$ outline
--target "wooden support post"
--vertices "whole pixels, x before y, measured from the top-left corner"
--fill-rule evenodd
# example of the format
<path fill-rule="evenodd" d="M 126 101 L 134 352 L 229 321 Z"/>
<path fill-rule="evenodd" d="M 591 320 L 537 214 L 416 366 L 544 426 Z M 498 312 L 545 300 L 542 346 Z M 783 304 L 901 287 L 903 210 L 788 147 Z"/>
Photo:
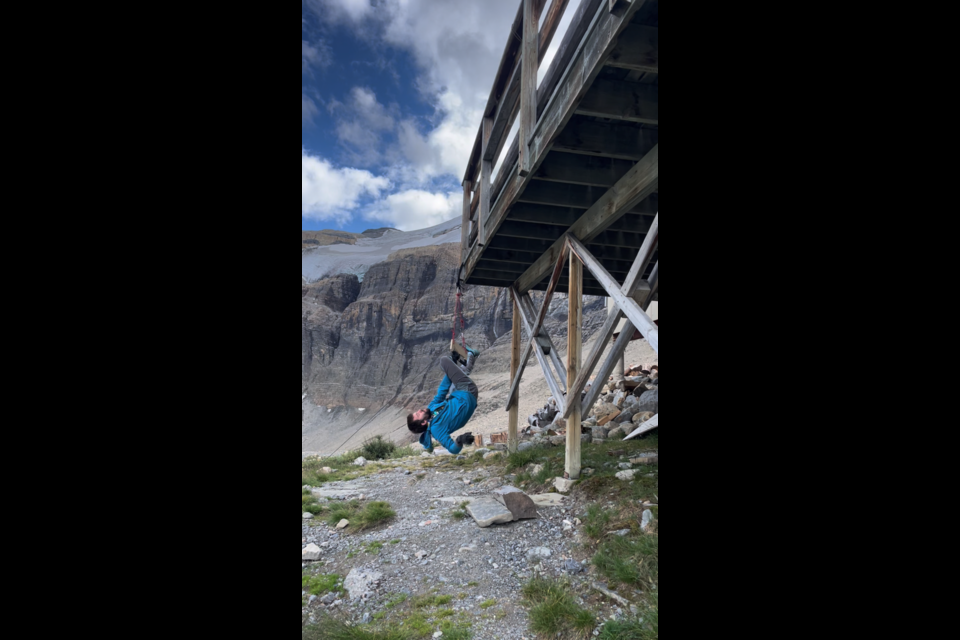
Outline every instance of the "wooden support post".
<path fill-rule="evenodd" d="M 461 264 L 466 263 L 466 255 L 469 248 L 469 241 L 471 233 L 470 222 L 471 204 L 471 197 L 474 184 L 470 181 L 466 181 L 463 186 L 464 188 L 463 211 L 461 235 L 462 239 Z"/>
<path fill-rule="evenodd" d="M 486 230 L 492 203 L 492 174 L 494 165 L 494 161 L 483 159 L 482 166 L 480 205 L 480 209 L 478 213 L 478 226 L 479 230 L 478 243 L 481 248 L 486 246 L 487 242 Z M 493 119 L 489 117 L 484 117 L 483 126 L 482 158 L 486 158 L 486 153 L 489 143 L 493 125 Z"/>
<path fill-rule="evenodd" d="M 513 328 L 511 358 L 511 388 L 520 372 L 521 347 L 522 337 L 521 320 L 518 297 L 513 296 Z M 509 408 L 509 422 L 508 449 L 510 453 L 516 453 L 519 445 L 518 429 L 520 393 L 518 389 Z"/>
<path fill-rule="evenodd" d="M 535 0 L 524 0 L 521 91 L 520 126 L 518 138 L 520 155 L 520 176 L 524 178 L 530 175 L 533 165 L 533 158 L 530 152 L 530 144 L 537 121 L 537 85 L 539 66 L 539 24 L 542 5 Z"/>
<path fill-rule="evenodd" d="M 569 311 L 568 328 L 568 354 L 567 383 L 568 389 L 574 386 L 578 376 L 582 351 L 582 295 L 583 265 L 575 254 L 571 251 L 570 260 Z M 568 404 L 574 407 L 567 424 L 566 478 L 571 479 L 579 479 L 582 466 L 581 447 L 582 422 L 580 397 L 568 398 Z"/>

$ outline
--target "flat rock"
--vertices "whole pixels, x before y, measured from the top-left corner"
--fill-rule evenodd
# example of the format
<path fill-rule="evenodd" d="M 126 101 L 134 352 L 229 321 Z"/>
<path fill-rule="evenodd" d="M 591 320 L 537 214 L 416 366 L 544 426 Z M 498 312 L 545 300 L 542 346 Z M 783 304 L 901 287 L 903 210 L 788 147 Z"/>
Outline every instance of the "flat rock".
<path fill-rule="evenodd" d="M 558 507 L 563 506 L 566 496 L 558 494 L 544 494 L 540 495 L 530 496 L 533 502 L 539 507 Z"/>
<path fill-rule="evenodd" d="M 521 492 L 508 493 L 503 496 L 506 506 L 514 516 L 514 520 L 529 519 L 535 519 L 539 517 L 536 505 L 530 497 Z"/>
<path fill-rule="evenodd" d="M 513 513 L 497 500 L 492 497 L 483 497 L 475 499 L 467 508 L 467 511 L 475 520 L 480 528 L 486 528 L 496 524 L 506 524 L 514 521 Z"/>
<path fill-rule="evenodd" d="M 314 496 L 322 498 L 345 499 L 349 497 L 359 496 L 362 491 L 360 490 L 345 490 L 325 489 L 322 488 L 318 489 L 313 489 L 311 492 Z"/>

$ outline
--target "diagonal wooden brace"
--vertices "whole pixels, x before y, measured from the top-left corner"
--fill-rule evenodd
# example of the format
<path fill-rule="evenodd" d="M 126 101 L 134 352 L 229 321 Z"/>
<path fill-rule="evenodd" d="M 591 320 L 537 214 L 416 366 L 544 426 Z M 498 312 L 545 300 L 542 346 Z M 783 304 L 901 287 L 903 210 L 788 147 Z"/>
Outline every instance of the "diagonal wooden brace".
<path fill-rule="evenodd" d="M 509 411 L 515 400 L 523 373 L 534 350 L 536 337 L 540 334 L 541 329 L 564 268 L 569 250 L 568 246 L 564 245 L 557 262 L 541 308 L 533 327 L 527 326 L 529 341 L 521 357 L 519 370 L 508 395 L 506 410 Z M 523 303 L 515 287 L 510 287 L 511 296 L 517 308 L 522 307 Z M 559 360 L 554 346 L 551 350 L 558 371 L 563 371 L 563 367 Z M 562 403 L 564 398 L 558 397 L 558 403 Z"/>
<path fill-rule="evenodd" d="M 617 282 L 602 265 L 575 236 L 567 235 L 571 249 L 595 278 L 614 300 L 620 309 L 648 341 L 655 351 L 659 352 L 659 332 L 658 328 L 649 317 L 632 298 L 626 296 Z"/>
<path fill-rule="evenodd" d="M 590 356 L 586 359 L 575 383 L 569 393 L 569 398 L 580 398 L 604 351 L 612 338 L 624 313 L 616 307 L 608 316 L 608 318 L 600 332 Z M 659 234 L 659 217 L 657 215 L 621 290 L 626 296 L 634 297 L 639 289 L 645 284 L 642 278 L 658 246 Z M 588 415 L 599 393 L 591 393 L 582 407 L 582 415 Z M 597 376 L 597 383 L 593 389 L 598 390 L 604 386 L 601 382 L 610 375 L 612 368 L 604 367 L 605 372 Z M 565 415 L 567 419 L 572 413 L 572 407 L 568 406 Z M 632 337 L 635 330 L 632 325 L 627 333 Z M 653 295 L 653 289 L 647 294 L 648 298 Z M 619 359 L 622 351 L 615 356 Z"/>
<path fill-rule="evenodd" d="M 548 361 L 542 350 L 538 348 L 533 348 L 534 354 L 537 358 L 546 379 L 547 383 L 557 402 L 558 408 L 561 413 L 565 412 L 566 408 L 566 400 L 564 392 L 561 389 L 556 377 L 550 368 Z M 532 315 L 533 303 L 528 294 L 523 296 L 519 297 L 520 302 L 519 307 L 524 324 L 529 332 L 533 335 L 533 319 Z M 531 345 L 535 343 L 536 339 L 536 334 L 531 341 Z M 540 335 L 544 335 L 545 331 L 541 328 Z"/>

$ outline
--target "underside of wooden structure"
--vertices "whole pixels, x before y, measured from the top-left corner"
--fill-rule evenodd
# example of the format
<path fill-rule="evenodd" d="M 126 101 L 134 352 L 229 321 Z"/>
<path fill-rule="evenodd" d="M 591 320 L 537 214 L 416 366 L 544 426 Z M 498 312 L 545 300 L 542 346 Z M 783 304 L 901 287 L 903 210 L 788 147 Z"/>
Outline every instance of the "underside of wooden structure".
<path fill-rule="evenodd" d="M 510 450 L 516 450 L 519 382 L 530 356 L 534 354 L 568 423 L 567 478 L 579 478 L 581 416 L 589 412 L 604 386 L 600 382 L 585 390 L 591 375 L 604 382 L 637 330 L 659 351 L 658 328 L 644 312 L 651 302 L 659 299 L 659 0 L 582 0 L 549 68 L 538 85 L 539 68 L 568 6 L 568 0 L 533 0 L 522 0 L 487 106 L 464 181 L 463 239 L 461 277 L 467 284 L 510 288 L 514 301 L 513 383 L 507 406 L 510 413 Z M 616 302 L 592 354 L 581 358 L 582 295 L 608 296 Z M 553 296 L 557 291 L 571 296 L 566 367 L 542 325 Z M 606 361 L 599 361 L 623 316 L 629 321 Z M 539 307 L 529 295 L 534 290 L 547 292 Z M 516 120 L 519 124 L 516 137 L 508 139 Z"/>

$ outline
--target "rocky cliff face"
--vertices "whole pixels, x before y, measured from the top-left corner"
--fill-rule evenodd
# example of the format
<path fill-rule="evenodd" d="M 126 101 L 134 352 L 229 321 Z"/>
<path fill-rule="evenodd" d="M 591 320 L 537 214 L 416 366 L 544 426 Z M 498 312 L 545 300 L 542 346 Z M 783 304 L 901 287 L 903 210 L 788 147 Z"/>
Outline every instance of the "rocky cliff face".
<path fill-rule="evenodd" d="M 403 406 L 432 394 L 434 388 L 424 389 L 425 377 L 437 357 L 448 351 L 456 303 L 456 281 L 459 264 L 459 244 L 448 244 L 397 251 L 386 261 L 373 265 L 365 275 L 362 285 L 356 275 L 339 275 L 311 284 L 302 285 L 302 392 L 315 404 L 335 410 L 346 407 L 376 411 L 388 404 Z M 511 329 L 511 312 L 507 291 L 475 286 L 464 297 L 467 342 L 483 349 Z"/>

